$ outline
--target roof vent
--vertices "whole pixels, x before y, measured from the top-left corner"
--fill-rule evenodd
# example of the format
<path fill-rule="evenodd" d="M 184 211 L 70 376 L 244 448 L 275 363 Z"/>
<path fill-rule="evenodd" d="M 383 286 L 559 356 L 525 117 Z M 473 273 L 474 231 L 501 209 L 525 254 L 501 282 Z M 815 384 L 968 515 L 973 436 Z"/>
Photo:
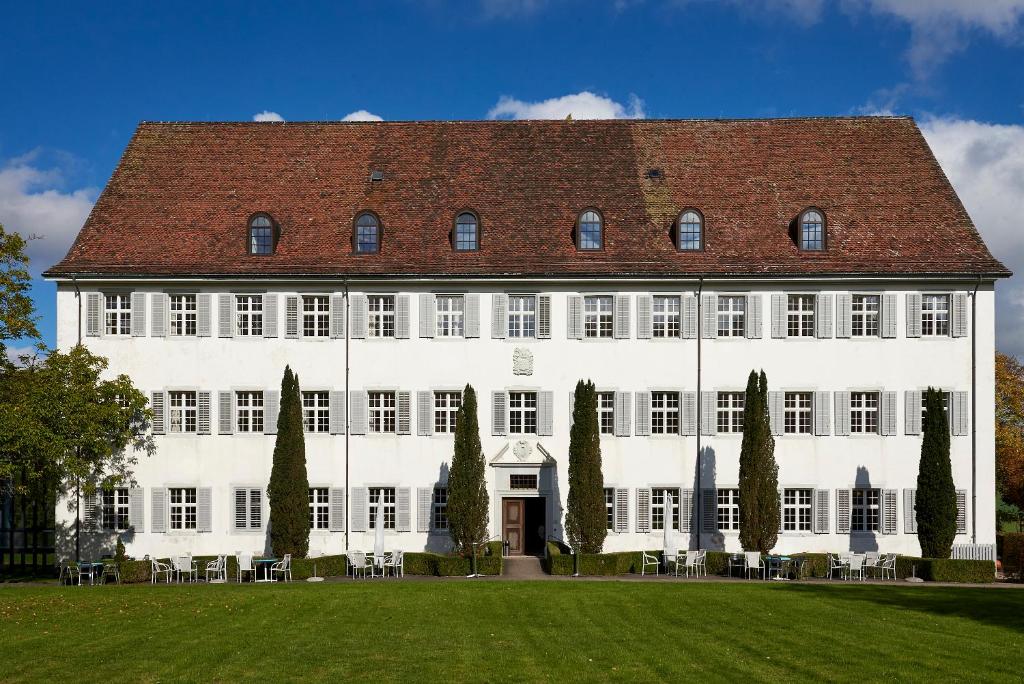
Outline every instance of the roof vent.
<path fill-rule="evenodd" d="M 370 181 L 382 181 L 384 178 L 384 172 L 381 170 L 371 170 L 370 175 Z"/>
<path fill-rule="evenodd" d="M 661 169 L 657 168 L 652 168 L 647 171 L 647 177 L 653 180 L 659 180 L 663 178 L 663 173 Z"/>

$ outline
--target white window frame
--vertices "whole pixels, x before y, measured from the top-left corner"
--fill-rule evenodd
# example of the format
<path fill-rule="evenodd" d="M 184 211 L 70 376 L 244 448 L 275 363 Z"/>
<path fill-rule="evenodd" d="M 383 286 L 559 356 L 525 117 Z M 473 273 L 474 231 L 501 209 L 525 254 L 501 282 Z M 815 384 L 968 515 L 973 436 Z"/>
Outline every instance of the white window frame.
<path fill-rule="evenodd" d="M 368 429 L 371 434 L 397 434 L 397 392 L 390 390 L 375 390 L 367 392 L 368 412 Z"/>
<path fill-rule="evenodd" d="M 850 531 L 854 533 L 877 533 L 881 531 L 881 488 L 852 488 L 851 493 Z"/>
<path fill-rule="evenodd" d="M 447 512 L 448 498 L 448 486 L 436 485 L 432 491 L 431 518 L 431 531 L 447 531 L 449 527 Z"/>
<path fill-rule="evenodd" d="M 263 322 L 263 294 L 240 294 L 235 296 L 235 332 L 238 337 L 262 337 L 264 333 Z"/>
<path fill-rule="evenodd" d="M 330 433 L 330 392 L 325 390 L 306 390 L 301 393 L 303 420 L 303 429 L 305 433 L 314 434 Z"/>
<path fill-rule="evenodd" d="M 366 296 L 367 302 L 367 338 L 396 338 L 396 296 L 392 294 L 370 294 Z"/>
<path fill-rule="evenodd" d="M 193 487 L 174 487 L 168 489 L 169 512 L 168 517 L 168 529 L 175 531 L 194 531 L 198 529 L 198 512 L 197 489 Z"/>
<path fill-rule="evenodd" d="M 170 390 L 168 394 L 168 401 L 167 432 L 178 434 L 192 434 L 197 433 L 198 427 L 198 399 L 196 391 L 188 390 Z"/>
<path fill-rule="evenodd" d="M 462 295 L 440 294 L 435 296 L 435 337 L 464 337 L 464 325 L 465 297 Z"/>
<path fill-rule="evenodd" d="M 595 394 L 597 394 L 597 407 L 599 435 L 615 435 L 615 391 L 600 391 Z"/>
<path fill-rule="evenodd" d="M 314 532 L 323 531 L 328 531 L 330 523 L 330 489 L 327 487 L 313 487 L 311 486 L 308 491 L 310 530 Z"/>
<path fill-rule="evenodd" d="M 680 393 L 676 391 L 651 391 L 650 416 L 650 432 L 652 434 L 678 435 L 681 416 L 681 406 Z"/>
<path fill-rule="evenodd" d="M 615 519 L 615 488 L 611 487 L 603 487 L 607 524 L 606 530 L 610 531 L 614 531 Z"/>
<path fill-rule="evenodd" d="M 787 488 L 783 489 L 782 513 L 782 524 L 783 532 L 813 532 L 813 488 L 796 488 Z"/>
<path fill-rule="evenodd" d="M 745 407 L 745 391 L 718 391 L 716 397 L 716 421 L 718 433 L 742 433 Z"/>
<path fill-rule="evenodd" d="M 739 488 L 720 488 L 716 490 L 716 513 L 717 529 L 730 532 L 739 531 Z"/>
<path fill-rule="evenodd" d="M 330 337 L 330 296 L 321 294 L 302 294 L 301 299 L 301 318 L 300 333 L 303 338 L 324 339 Z"/>
<path fill-rule="evenodd" d="M 793 391 L 784 393 L 783 433 L 788 435 L 801 434 L 813 434 L 813 392 Z"/>
<path fill-rule="evenodd" d="M 508 422 L 509 434 L 527 434 L 536 435 L 538 428 L 538 403 L 539 393 L 535 391 L 519 390 L 508 391 Z"/>
<path fill-rule="evenodd" d="M 128 488 L 114 488 L 109 490 L 103 489 L 98 492 L 100 516 L 100 527 L 105 530 L 118 531 L 126 530 L 130 525 L 129 511 L 130 507 L 129 503 L 130 497 Z"/>
<path fill-rule="evenodd" d="M 947 418 L 947 423 L 950 419 L 949 407 L 950 401 L 950 391 L 939 388 L 936 389 L 941 393 L 943 409 Z M 926 406 L 927 396 L 926 391 L 921 390 L 921 422 L 922 430 L 925 423 Z"/>
<path fill-rule="evenodd" d="M 262 433 L 264 429 L 265 409 L 265 399 L 263 390 L 236 390 L 235 395 L 235 425 L 237 433 Z"/>
<path fill-rule="evenodd" d="M 850 434 L 879 434 L 879 425 L 880 393 L 876 391 L 856 391 L 850 393 Z"/>
<path fill-rule="evenodd" d="M 456 416 L 462 400 L 462 392 L 457 390 L 438 390 L 433 392 L 433 410 L 434 432 L 440 434 L 454 434 L 456 426 Z"/>
<path fill-rule="evenodd" d="M 663 531 L 667 514 L 671 514 L 671 530 L 679 530 L 680 502 L 680 489 L 675 487 L 653 487 L 651 491 L 650 518 L 652 531 Z"/>
<path fill-rule="evenodd" d="M 921 298 L 921 337 L 949 337 L 951 333 L 951 308 L 952 296 L 947 293 L 924 293 Z"/>
<path fill-rule="evenodd" d="M 132 311 L 131 302 L 131 293 L 107 293 L 103 294 L 104 310 L 104 334 L 110 336 L 130 336 Z"/>
<path fill-rule="evenodd" d="M 850 336 L 855 337 L 880 337 L 881 295 L 877 294 L 852 294 L 851 299 L 851 321 Z"/>
<path fill-rule="evenodd" d="M 652 295 L 652 338 L 681 338 L 681 297 L 677 295 Z"/>
<path fill-rule="evenodd" d="M 806 337 L 815 337 L 815 309 L 816 297 L 812 294 L 788 294 L 787 299 L 787 336 L 791 338 Z"/>
<path fill-rule="evenodd" d="M 169 332 L 170 336 L 187 337 L 197 337 L 197 309 L 198 299 L 196 294 L 182 293 L 170 293 L 169 298 Z"/>
<path fill-rule="evenodd" d="M 717 337 L 745 337 L 746 296 L 741 295 L 719 295 L 717 307 Z"/>
<path fill-rule="evenodd" d="M 524 294 L 508 294 L 507 299 L 507 320 L 508 326 L 507 337 L 521 339 L 537 339 L 537 316 L 538 300 L 536 295 Z"/>
<path fill-rule="evenodd" d="M 583 323 L 584 339 L 609 339 L 613 338 L 614 320 L 614 297 L 610 295 L 583 295 Z"/>
<path fill-rule="evenodd" d="M 368 506 L 367 513 L 368 529 L 372 530 L 375 529 L 375 523 L 377 512 L 378 502 L 378 498 L 380 491 L 384 494 L 382 503 L 384 519 L 384 530 L 397 530 L 397 488 L 392 486 L 368 487 Z"/>

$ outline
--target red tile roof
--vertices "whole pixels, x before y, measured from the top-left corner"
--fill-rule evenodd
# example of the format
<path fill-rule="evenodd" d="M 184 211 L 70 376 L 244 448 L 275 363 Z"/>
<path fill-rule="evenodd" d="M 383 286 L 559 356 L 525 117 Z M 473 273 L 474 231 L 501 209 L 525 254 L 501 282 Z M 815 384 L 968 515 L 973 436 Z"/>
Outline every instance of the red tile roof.
<path fill-rule="evenodd" d="M 391 275 L 527 275 L 962 274 L 1009 275 L 1005 267 L 990 254 L 912 119 L 871 117 L 762 120 L 707 120 L 313 123 L 141 123 L 67 257 L 48 271 L 47 275 Z M 790 234 L 792 220 L 810 204 L 824 210 L 828 224 L 828 250 L 822 253 L 799 252 Z M 706 250 L 679 253 L 671 238 L 673 221 L 687 206 L 699 209 L 706 218 Z M 272 257 L 247 254 L 247 219 L 257 211 L 270 213 L 284 231 Z M 606 219 L 604 250 L 590 253 L 576 251 L 572 231 L 579 211 L 596 206 Z M 353 219 L 364 209 L 380 215 L 384 231 L 380 254 L 354 255 L 351 245 Z M 481 216 L 481 250 L 455 253 L 448 240 L 455 215 L 469 207 Z M 373 169 L 384 170 L 384 181 L 369 181 Z M 660 180 L 646 176 L 655 167 L 664 173 Z"/>

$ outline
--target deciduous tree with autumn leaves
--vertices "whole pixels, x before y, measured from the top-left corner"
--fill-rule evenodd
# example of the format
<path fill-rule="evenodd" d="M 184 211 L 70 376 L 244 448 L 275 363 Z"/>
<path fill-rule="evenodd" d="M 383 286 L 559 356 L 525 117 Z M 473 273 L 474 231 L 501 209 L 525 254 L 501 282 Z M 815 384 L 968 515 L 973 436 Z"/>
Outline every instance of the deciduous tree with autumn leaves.
<path fill-rule="evenodd" d="M 1024 365 L 1016 357 L 997 352 L 995 363 L 996 472 L 998 495 L 1004 503 L 1019 509 L 1024 509 Z M 1011 513 L 1012 509 L 1004 505 L 1002 509 L 1005 513 Z"/>

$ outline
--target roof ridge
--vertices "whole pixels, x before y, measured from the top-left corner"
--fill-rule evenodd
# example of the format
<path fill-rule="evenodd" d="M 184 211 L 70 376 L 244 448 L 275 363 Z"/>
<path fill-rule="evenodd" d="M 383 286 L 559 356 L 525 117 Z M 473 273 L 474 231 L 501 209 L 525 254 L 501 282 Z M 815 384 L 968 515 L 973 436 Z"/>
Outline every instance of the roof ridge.
<path fill-rule="evenodd" d="M 282 121 L 219 120 L 140 120 L 139 125 L 233 125 L 266 126 L 335 125 L 353 126 L 370 125 L 450 124 L 517 125 L 546 124 L 572 124 L 633 125 L 649 123 L 774 123 L 816 121 L 879 121 L 896 120 L 915 121 L 912 115 L 817 115 L 810 116 L 729 118 L 725 117 L 693 118 L 603 118 L 599 119 L 575 118 L 569 121 L 563 118 L 543 119 L 404 119 L 373 121 L 348 121 L 328 119 Z"/>

